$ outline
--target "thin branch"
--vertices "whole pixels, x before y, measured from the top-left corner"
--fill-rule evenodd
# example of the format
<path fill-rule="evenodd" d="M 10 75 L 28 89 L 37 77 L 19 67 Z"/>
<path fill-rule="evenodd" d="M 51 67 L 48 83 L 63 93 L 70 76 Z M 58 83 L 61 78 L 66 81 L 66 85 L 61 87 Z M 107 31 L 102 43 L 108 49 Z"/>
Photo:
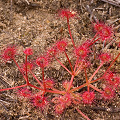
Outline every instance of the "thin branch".
<path fill-rule="evenodd" d="M 101 1 L 111 4 L 115 6 L 120 7 L 119 3 L 116 2 L 112 0 L 101 0 Z"/>

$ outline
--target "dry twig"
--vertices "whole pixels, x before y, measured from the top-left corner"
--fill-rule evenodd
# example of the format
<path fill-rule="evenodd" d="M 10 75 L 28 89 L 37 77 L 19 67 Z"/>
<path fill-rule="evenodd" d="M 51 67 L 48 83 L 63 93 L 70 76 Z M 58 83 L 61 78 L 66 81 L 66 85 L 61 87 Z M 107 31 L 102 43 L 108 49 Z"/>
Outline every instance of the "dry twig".
<path fill-rule="evenodd" d="M 106 2 L 115 6 L 120 7 L 119 1 L 107 0 L 102 0 L 100 1 Z"/>
<path fill-rule="evenodd" d="M 108 108 L 102 107 L 92 107 L 89 109 L 95 110 L 106 111 L 107 112 L 116 113 L 120 112 L 120 108 L 116 107 L 115 108 L 113 107 Z"/>

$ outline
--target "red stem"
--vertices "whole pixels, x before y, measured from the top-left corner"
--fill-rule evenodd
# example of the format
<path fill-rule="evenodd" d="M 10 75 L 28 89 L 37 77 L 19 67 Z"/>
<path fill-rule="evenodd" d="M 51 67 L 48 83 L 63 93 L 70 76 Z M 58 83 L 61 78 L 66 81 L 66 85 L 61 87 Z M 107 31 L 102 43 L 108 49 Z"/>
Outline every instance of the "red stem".
<path fill-rule="evenodd" d="M 60 90 L 54 91 L 50 90 L 46 90 L 46 92 L 53 93 L 62 94 L 66 94 L 66 92 L 64 91 L 58 91 Z"/>
<path fill-rule="evenodd" d="M 32 75 L 40 85 L 43 89 L 44 87 L 42 83 L 41 83 L 32 71 L 30 69 L 30 72 Z"/>
<path fill-rule="evenodd" d="M 91 42 L 95 39 L 98 34 L 98 32 L 97 32 L 91 41 Z"/>
<path fill-rule="evenodd" d="M 89 84 L 87 75 L 86 68 L 84 68 L 85 75 L 86 81 L 87 84 Z M 90 89 L 89 90 L 89 85 L 87 85 L 87 87 L 88 93 Z"/>
<path fill-rule="evenodd" d="M 28 86 L 28 84 L 29 84 L 27 71 L 27 54 L 26 56 L 26 60 L 25 64 L 26 68 L 26 77 L 27 81 L 26 81 Z"/>
<path fill-rule="evenodd" d="M 94 86 L 90 84 L 89 86 L 100 93 L 102 93 L 102 91 Z"/>
<path fill-rule="evenodd" d="M 13 59 L 13 60 L 21 73 L 22 73 L 23 77 L 26 81 L 26 83 L 28 83 L 27 79 L 20 67 L 14 58 Z"/>
<path fill-rule="evenodd" d="M 27 86 L 27 84 L 23 84 L 25 85 L 22 85 L 14 87 L 2 89 L 0 89 L 0 91 L 4 91 L 8 90 L 15 89 Z"/>
<path fill-rule="evenodd" d="M 101 90 L 100 90 L 92 85 L 91 84 L 92 83 L 93 83 L 105 77 L 103 77 L 107 72 L 108 72 L 111 67 L 120 55 L 120 52 L 117 56 L 112 62 L 106 71 L 102 76 L 102 77 L 101 77 L 95 80 L 91 81 L 94 76 L 102 65 L 102 62 L 96 71 L 94 73 L 89 80 L 90 83 L 89 86 L 96 90 L 97 91 L 101 93 Z M 78 87 L 74 88 L 68 92 L 70 92 L 70 93 L 78 90 L 88 85 L 89 84 L 86 83 Z"/>
<path fill-rule="evenodd" d="M 106 71 L 103 75 L 104 76 L 109 70 L 114 63 L 120 55 L 120 52 L 116 57 L 111 63 L 110 65 Z"/>
<path fill-rule="evenodd" d="M 86 115 L 81 112 L 81 109 L 80 111 L 77 107 L 76 109 L 78 112 L 79 113 L 85 118 L 88 120 L 90 120 Z"/>
<path fill-rule="evenodd" d="M 95 80 L 91 81 L 90 80 L 90 84 L 96 82 L 104 77 L 101 77 Z"/>
<path fill-rule="evenodd" d="M 75 75 L 79 75 L 77 74 L 79 73 L 81 68 L 82 68 L 83 62 L 82 62 L 79 67 L 75 73 Z"/>
<path fill-rule="evenodd" d="M 72 73 L 73 73 L 73 68 L 70 60 L 65 50 L 64 51 L 66 56 L 70 65 Z"/>
<path fill-rule="evenodd" d="M 42 89 L 29 83 L 29 87 L 30 86 L 39 90 L 45 91 L 43 90 L 45 89 Z"/>
<path fill-rule="evenodd" d="M 90 82 L 98 71 L 104 63 L 105 62 L 101 62 L 101 63 L 97 69 L 92 75 L 89 79 L 88 81 Z"/>
<path fill-rule="evenodd" d="M 67 91 L 69 91 L 72 85 L 74 77 L 74 75 L 72 75 L 70 83 L 68 88 Z"/>
<path fill-rule="evenodd" d="M 99 37 L 98 39 L 97 39 L 91 43 L 88 47 L 90 46 L 100 39 Z"/>
<path fill-rule="evenodd" d="M 102 76 L 102 77 L 99 78 L 90 82 L 91 83 L 93 83 L 103 78 L 104 78 L 104 76 L 109 70 L 114 63 L 120 55 L 120 53 L 119 53 L 116 58 L 112 61 L 110 65 L 106 71 Z"/>
<path fill-rule="evenodd" d="M 44 68 L 42 68 L 42 76 L 43 82 L 44 90 L 46 93 L 46 88 L 44 76 Z"/>
<path fill-rule="evenodd" d="M 69 22 L 69 17 L 67 15 L 67 21 L 69 33 L 73 44 L 74 48 L 76 48 L 75 45 L 71 32 Z"/>
<path fill-rule="evenodd" d="M 58 58 L 56 58 L 57 60 L 64 69 L 65 67 L 66 71 L 68 71 L 72 76 L 72 73 L 62 64 Z"/>
<path fill-rule="evenodd" d="M 79 58 L 78 56 L 75 63 L 74 71 L 75 73 L 78 63 Z"/>
<path fill-rule="evenodd" d="M 69 91 L 69 93 L 76 91 L 88 85 L 89 84 L 85 83 L 80 86 L 75 88 L 74 88 Z"/>
<path fill-rule="evenodd" d="M 60 90 L 54 91 L 50 90 L 46 90 L 46 92 L 52 93 L 65 94 L 67 93 L 64 91 L 58 91 Z M 45 89 L 42 89 L 33 85 L 29 83 L 29 87 L 30 86 L 39 90 L 45 91 L 43 90 Z"/>

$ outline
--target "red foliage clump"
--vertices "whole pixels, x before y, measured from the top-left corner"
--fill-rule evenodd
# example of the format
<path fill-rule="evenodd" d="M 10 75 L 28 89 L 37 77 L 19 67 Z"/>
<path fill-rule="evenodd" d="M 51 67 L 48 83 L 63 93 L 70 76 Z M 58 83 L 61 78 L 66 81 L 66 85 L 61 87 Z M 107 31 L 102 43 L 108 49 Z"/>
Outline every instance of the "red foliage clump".
<path fill-rule="evenodd" d="M 16 53 L 16 51 L 17 51 L 15 46 L 8 46 L 8 47 L 4 49 L 3 54 L 1 56 L 3 59 L 7 61 L 13 59 L 15 57 Z"/>

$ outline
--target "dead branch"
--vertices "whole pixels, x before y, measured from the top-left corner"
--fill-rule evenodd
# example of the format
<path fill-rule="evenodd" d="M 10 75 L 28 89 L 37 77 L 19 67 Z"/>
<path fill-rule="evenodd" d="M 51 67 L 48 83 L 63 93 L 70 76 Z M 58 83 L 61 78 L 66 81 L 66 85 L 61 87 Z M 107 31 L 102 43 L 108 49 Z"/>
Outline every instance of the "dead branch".
<path fill-rule="evenodd" d="M 120 7 L 120 6 L 119 2 L 111 0 L 101 0 L 101 1 L 111 4 L 115 6 Z"/>

